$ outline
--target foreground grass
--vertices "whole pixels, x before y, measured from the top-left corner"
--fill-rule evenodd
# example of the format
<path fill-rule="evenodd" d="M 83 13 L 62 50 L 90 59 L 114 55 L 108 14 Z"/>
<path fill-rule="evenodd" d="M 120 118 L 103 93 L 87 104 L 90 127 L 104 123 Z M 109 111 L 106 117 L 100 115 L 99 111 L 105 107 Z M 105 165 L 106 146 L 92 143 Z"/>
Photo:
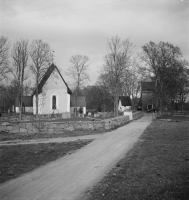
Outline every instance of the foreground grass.
<path fill-rule="evenodd" d="M 23 145 L 11 146 L 4 146 L 0 147 L 0 183 L 2 183 L 10 179 L 15 178 L 19 176 L 24 173 L 28 172 L 42 165 L 44 165 L 50 162 L 62 157 L 67 154 L 71 153 L 76 150 L 81 148 L 91 142 L 93 140 L 80 140 L 75 142 L 61 143 L 38 144 Z"/>
<path fill-rule="evenodd" d="M 170 119 L 174 121 L 189 121 L 189 117 L 181 116 L 176 116 L 168 115 L 164 115 L 160 117 L 157 118 L 160 119 Z"/>
<path fill-rule="evenodd" d="M 179 122 L 171 122 L 156 120 L 154 120 L 152 124 L 148 127 L 141 137 L 139 141 L 131 151 L 127 155 L 124 159 L 120 161 L 112 171 L 92 190 L 87 192 L 88 199 L 91 200 L 146 200 L 158 199 L 173 200 L 189 200 L 189 124 L 187 121 Z"/>
<path fill-rule="evenodd" d="M 30 135 L 26 135 L 10 133 L 0 132 L 0 141 L 17 140 L 22 140 L 39 139 L 57 138 L 60 137 L 72 137 L 88 135 L 101 134 L 107 132 L 106 130 L 92 130 L 88 131 L 76 131 L 60 133 L 54 133 L 48 134 L 42 133 L 38 133 Z"/>

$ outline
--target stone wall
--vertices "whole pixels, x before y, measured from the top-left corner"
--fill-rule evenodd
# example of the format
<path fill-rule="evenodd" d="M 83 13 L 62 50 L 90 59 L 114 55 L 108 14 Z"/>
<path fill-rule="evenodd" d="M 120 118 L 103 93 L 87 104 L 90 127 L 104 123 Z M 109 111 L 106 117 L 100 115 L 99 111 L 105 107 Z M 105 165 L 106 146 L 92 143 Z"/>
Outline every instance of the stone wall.
<path fill-rule="evenodd" d="M 142 115 L 142 112 L 134 112 L 133 115 L 133 120 L 135 120 L 141 117 L 142 117 L 143 113 Z"/>
<path fill-rule="evenodd" d="M 0 125 L 0 132 L 15 133 L 30 135 L 38 133 L 49 133 L 47 134 L 56 133 L 61 133 L 70 131 L 93 130 L 111 130 L 123 125 L 130 121 L 128 116 L 119 116 L 121 117 L 112 118 L 99 121 L 82 121 L 52 122 L 37 122 L 29 123 L 25 122 L 19 123 L 20 122 L 11 123 L 5 122 Z M 142 116 L 142 112 L 135 112 L 137 113 L 133 113 L 133 119 L 137 119 L 141 117 Z"/>

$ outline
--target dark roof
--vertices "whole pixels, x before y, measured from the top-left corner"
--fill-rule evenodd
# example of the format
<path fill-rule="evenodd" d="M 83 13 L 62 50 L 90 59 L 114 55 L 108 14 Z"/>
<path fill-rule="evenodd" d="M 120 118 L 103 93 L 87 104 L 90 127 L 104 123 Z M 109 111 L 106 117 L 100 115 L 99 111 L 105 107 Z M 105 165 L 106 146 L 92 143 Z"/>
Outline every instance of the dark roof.
<path fill-rule="evenodd" d="M 70 89 L 65 81 L 57 67 L 53 64 L 51 64 L 51 65 L 47 70 L 43 77 L 38 86 L 38 93 L 40 94 L 42 91 L 42 89 L 44 85 L 52 73 L 55 69 L 57 70 L 60 76 L 65 84 L 67 88 L 67 92 L 68 94 L 72 94 L 72 93 Z M 36 89 L 33 94 L 34 96 L 36 93 Z"/>
<path fill-rule="evenodd" d="M 73 107 L 77 106 L 78 107 L 86 107 L 86 103 L 85 98 L 84 96 L 77 97 L 77 105 L 76 102 L 76 97 L 75 96 L 71 96 L 70 101 L 70 106 Z"/>
<path fill-rule="evenodd" d="M 155 88 L 154 82 L 141 82 L 141 91 L 144 92 L 150 92 L 154 91 L 154 87 Z"/>
<path fill-rule="evenodd" d="M 131 106 L 131 100 L 129 96 L 121 96 L 120 95 L 119 100 L 121 100 L 122 106 Z"/>
<path fill-rule="evenodd" d="M 32 96 L 23 96 L 22 99 L 23 106 L 28 107 L 32 107 L 33 105 L 33 103 Z M 18 107 L 19 105 L 18 97 L 15 102 L 15 106 Z"/>

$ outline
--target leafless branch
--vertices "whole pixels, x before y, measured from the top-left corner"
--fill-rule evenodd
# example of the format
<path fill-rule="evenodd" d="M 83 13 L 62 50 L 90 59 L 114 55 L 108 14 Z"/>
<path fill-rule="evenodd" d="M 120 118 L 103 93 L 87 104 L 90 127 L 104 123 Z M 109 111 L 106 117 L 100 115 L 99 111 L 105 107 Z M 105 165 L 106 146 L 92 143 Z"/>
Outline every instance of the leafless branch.
<path fill-rule="evenodd" d="M 33 40 L 30 46 L 29 51 L 30 56 L 32 61 L 32 64 L 30 65 L 30 69 L 35 76 L 36 97 L 36 116 L 38 119 L 38 86 L 43 76 L 49 67 L 53 60 L 53 54 L 49 44 L 44 42 L 41 40 Z"/>
<path fill-rule="evenodd" d="M 0 82 L 5 79 L 7 78 L 7 74 L 10 72 L 9 68 L 9 64 L 8 60 L 9 56 L 9 51 L 10 45 L 8 41 L 8 38 L 7 38 L 3 36 L 1 36 L 0 39 Z"/>
<path fill-rule="evenodd" d="M 22 107 L 22 103 L 23 89 L 24 88 L 23 85 L 24 79 L 25 81 L 27 77 L 25 74 L 25 70 L 28 65 L 29 54 L 28 51 L 28 40 L 20 39 L 22 40 L 17 41 L 13 46 L 12 52 L 13 66 L 14 67 L 10 68 L 11 72 L 13 75 L 17 83 L 18 87 L 19 109 L 19 114 L 21 120 Z"/>

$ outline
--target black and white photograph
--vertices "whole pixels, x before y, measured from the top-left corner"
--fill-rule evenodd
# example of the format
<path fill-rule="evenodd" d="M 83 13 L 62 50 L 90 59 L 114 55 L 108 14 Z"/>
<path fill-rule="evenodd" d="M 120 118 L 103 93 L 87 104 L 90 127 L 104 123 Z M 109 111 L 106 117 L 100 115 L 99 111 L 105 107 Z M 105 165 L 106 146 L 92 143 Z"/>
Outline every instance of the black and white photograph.
<path fill-rule="evenodd" d="M 34 0 L 0 0 L 0 200 L 189 200 L 189 0 Z"/>

